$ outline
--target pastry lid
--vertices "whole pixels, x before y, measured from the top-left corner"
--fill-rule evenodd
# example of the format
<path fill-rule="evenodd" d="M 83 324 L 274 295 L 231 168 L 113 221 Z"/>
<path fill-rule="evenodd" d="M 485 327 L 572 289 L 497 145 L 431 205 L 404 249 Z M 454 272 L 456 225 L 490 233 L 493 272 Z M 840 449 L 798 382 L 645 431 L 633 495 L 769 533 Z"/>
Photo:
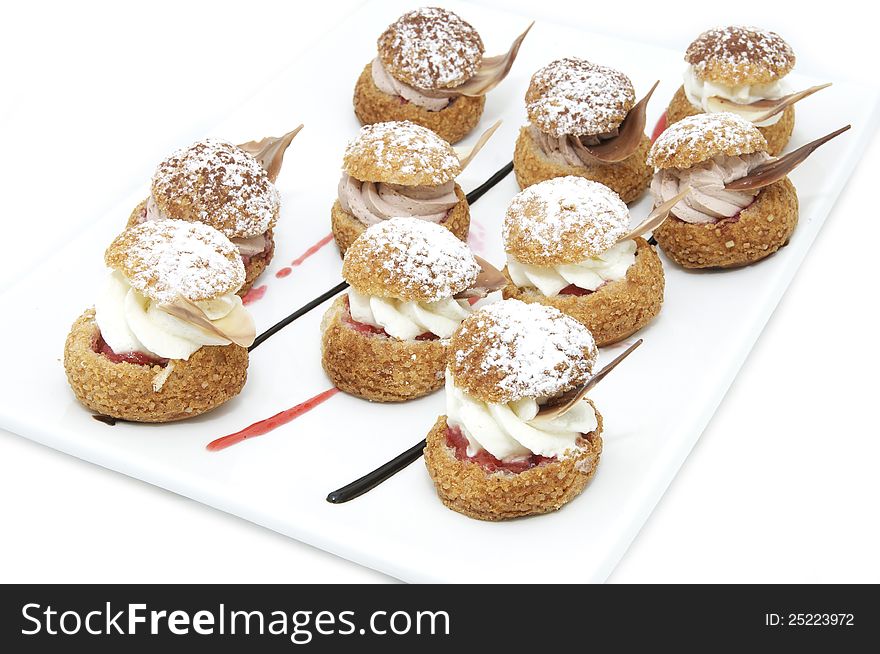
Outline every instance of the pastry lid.
<path fill-rule="evenodd" d="M 718 155 L 737 156 L 767 150 L 767 143 L 764 137 L 752 123 L 735 114 L 727 112 L 703 113 L 685 118 L 671 125 L 658 137 L 648 154 L 647 163 L 660 169 L 675 168 L 688 168 Z"/>
<path fill-rule="evenodd" d="M 245 270 L 238 250 L 232 242 L 219 231 L 201 222 L 190 222 L 170 219 L 162 221 L 150 221 L 127 229 L 112 242 L 105 252 L 105 261 L 108 267 L 120 271 L 134 288 L 146 297 L 160 303 L 174 303 L 180 296 L 191 303 L 215 299 L 239 291 L 245 280 Z"/>
<path fill-rule="evenodd" d="M 506 252 L 520 262 L 541 266 L 575 263 L 597 256 L 608 250 L 628 231 L 630 218 L 627 206 L 614 191 L 600 183 L 575 176 L 569 176 L 550 179 L 530 186 L 515 196 L 508 207 L 503 224 L 503 239 Z"/>
<path fill-rule="evenodd" d="M 635 91 L 629 78 L 619 71 L 574 57 L 569 57 L 554 61 L 537 71 L 533 76 L 525 97 L 527 113 L 530 121 L 540 130 L 554 137 L 595 135 L 612 131 L 618 127 L 635 104 Z"/>
<path fill-rule="evenodd" d="M 789 44 L 776 33 L 755 27 L 729 26 L 709 30 L 699 35 L 689 46 L 685 54 L 685 61 L 693 66 L 694 73 L 700 79 L 730 87 L 771 83 L 788 74 L 795 65 L 796 58 Z"/>
<path fill-rule="evenodd" d="M 555 397 L 582 384 L 590 377 L 597 355 L 597 349 L 590 331 L 578 321 L 549 306 L 510 299 L 491 304 L 473 313 L 465 319 L 451 338 L 449 366 L 455 384 L 477 399 L 489 403 L 505 403 L 525 398 L 537 399 Z"/>
<path fill-rule="evenodd" d="M 346 173 L 361 181 L 378 182 L 411 186 L 425 185 L 438 186 L 455 178 L 461 171 L 461 162 L 452 146 L 431 130 L 408 121 L 399 121 L 372 124 L 364 126 L 356 137 L 349 142 L 344 153 L 343 166 Z"/>
<path fill-rule="evenodd" d="M 160 210 L 168 218 L 208 224 L 231 238 L 246 238 L 263 234 L 275 225 L 280 211 L 280 197 L 267 172 L 256 158 L 237 146 L 219 139 L 207 138 L 175 152 L 159 164 L 152 178 L 152 194 Z"/>
<path fill-rule="evenodd" d="M 353 289 L 364 295 L 409 301 L 432 302 L 451 297 L 473 286 L 482 268 L 468 247 L 443 226 L 416 218 L 393 218 L 373 225 L 363 232 L 346 251 L 342 271 L 343 277 Z"/>
<path fill-rule="evenodd" d="M 405 13 L 387 28 L 379 38 L 377 44 L 379 57 L 387 72 L 396 79 L 415 88 L 428 90 L 455 88 L 474 76 L 480 68 L 484 46 L 478 33 L 471 25 L 452 12 L 441 8 L 426 7 Z"/>

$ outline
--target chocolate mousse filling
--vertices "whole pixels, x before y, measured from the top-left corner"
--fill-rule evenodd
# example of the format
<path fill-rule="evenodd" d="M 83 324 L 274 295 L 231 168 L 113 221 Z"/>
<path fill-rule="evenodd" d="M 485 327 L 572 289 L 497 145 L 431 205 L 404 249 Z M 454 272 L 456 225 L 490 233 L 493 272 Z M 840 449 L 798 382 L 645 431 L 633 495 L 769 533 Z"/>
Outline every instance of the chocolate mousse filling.
<path fill-rule="evenodd" d="M 671 214 L 682 221 L 695 224 L 713 223 L 721 220 L 734 218 L 753 202 L 759 190 L 732 190 L 725 188 L 726 184 L 744 177 L 756 168 L 769 160 L 770 156 L 763 151 L 750 154 L 735 156 L 719 155 L 697 165 L 684 169 L 670 168 L 659 171 L 652 181 L 651 190 L 657 204 L 670 200 L 687 187 L 691 191 L 671 209 Z"/>
<path fill-rule="evenodd" d="M 417 218 L 441 224 L 449 212 L 460 201 L 455 192 L 455 180 L 436 186 L 410 186 L 373 182 L 362 182 L 349 175 L 343 175 L 338 188 L 339 201 L 343 210 L 354 216 L 367 227 L 388 219 L 398 217 Z"/>

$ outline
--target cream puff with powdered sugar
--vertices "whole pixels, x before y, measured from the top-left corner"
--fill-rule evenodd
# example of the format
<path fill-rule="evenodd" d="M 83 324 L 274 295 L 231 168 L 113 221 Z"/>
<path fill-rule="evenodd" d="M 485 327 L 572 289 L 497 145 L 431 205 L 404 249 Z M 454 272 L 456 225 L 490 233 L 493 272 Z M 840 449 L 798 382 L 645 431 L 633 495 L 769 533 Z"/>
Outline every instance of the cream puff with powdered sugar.
<path fill-rule="evenodd" d="M 582 492 L 596 472 L 602 450 L 603 419 L 589 398 L 578 400 L 565 415 L 546 417 L 540 410 L 590 379 L 597 356 L 596 345 L 587 327 L 549 306 L 505 300 L 480 309 L 464 320 L 451 339 L 448 367 L 445 374 L 446 414 L 439 417 L 428 435 L 423 458 L 441 501 L 449 508 L 470 517 L 485 520 L 501 520 L 556 511 Z"/>
<path fill-rule="evenodd" d="M 218 139 L 208 138 L 176 151 L 158 165 L 153 176 L 150 196 L 134 210 L 129 220 L 129 225 L 158 220 L 173 219 L 204 223 L 220 231 L 234 243 L 240 254 L 247 274 L 239 292 L 247 292 L 272 259 L 275 246 L 273 230 L 280 215 L 280 195 L 269 174 L 258 159 L 240 147 Z"/>
<path fill-rule="evenodd" d="M 450 144 L 428 129 L 409 121 L 368 124 L 348 143 L 343 160 L 343 173 L 338 186 L 338 196 L 331 210 L 331 228 L 341 254 L 368 228 L 391 218 L 410 217 L 440 225 L 462 240 L 466 240 L 470 222 L 469 207 L 464 193 L 455 180 L 462 170 L 462 162 Z"/>
<path fill-rule="evenodd" d="M 649 162 L 658 168 L 651 185 L 655 206 L 670 200 L 684 189 L 689 189 L 688 195 L 674 206 L 668 219 L 652 233 L 666 255 L 685 268 L 737 267 L 753 263 L 769 256 L 787 243 L 798 223 L 798 200 L 795 188 L 787 176 L 759 189 L 741 190 L 728 187 L 773 159 L 767 152 L 768 146 L 763 134 L 750 122 L 731 112 L 695 114 L 671 125 L 658 137 L 649 154 Z"/>
<path fill-rule="evenodd" d="M 362 124 L 407 120 L 432 130 L 451 143 L 457 143 L 475 128 L 483 112 L 487 93 L 501 82 L 510 70 L 527 30 L 515 40 L 507 54 L 494 57 L 485 57 L 482 39 L 475 28 L 451 11 L 435 7 L 425 7 L 405 13 L 387 28 L 378 38 L 376 58 L 364 68 L 356 84 L 353 101 L 355 114 Z"/>
<path fill-rule="evenodd" d="M 731 112 L 754 124 L 767 141 L 766 152 L 777 156 L 786 146 L 792 133 L 795 120 L 794 105 L 789 105 L 782 112 L 766 117 L 775 101 L 792 92 L 787 77 L 795 65 L 795 55 L 789 44 L 777 33 L 755 27 L 729 26 L 709 30 L 699 35 L 687 48 L 684 59 L 687 65 L 684 74 L 684 82 L 672 99 L 666 111 L 667 126 L 687 117 L 701 113 Z"/>
<path fill-rule="evenodd" d="M 240 392 L 247 378 L 248 354 L 246 347 L 254 341 L 254 324 L 237 293 L 244 282 L 246 273 L 237 248 L 220 232 L 202 223 L 164 219 L 131 227 L 116 238 L 106 251 L 105 261 L 111 271 L 93 309 L 86 310 L 74 324 L 65 342 L 64 364 L 68 380 L 78 400 L 93 412 L 119 419 L 142 422 L 167 422 L 193 417 L 222 405 Z"/>
<path fill-rule="evenodd" d="M 402 401 L 422 396 L 442 386 L 449 339 L 462 320 L 471 313 L 471 304 L 462 295 L 476 283 L 481 267 L 467 246 L 438 224 L 414 218 L 393 218 L 369 227 L 347 250 L 343 265 L 343 277 L 350 285 L 349 291 L 337 299 L 324 316 L 322 327 L 322 359 L 324 368 L 333 383 L 345 392 L 373 401 Z"/>
<path fill-rule="evenodd" d="M 619 71 L 574 57 L 569 57 L 551 62 L 534 74 L 525 97 L 529 124 L 521 129 L 514 153 L 514 170 L 521 189 L 553 177 L 578 176 L 602 183 L 615 191 L 627 204 L 637 199 L 647 190 L 652 171 L 645 161 L 651 141 L 643 133 L 636 135 L 626 157 L 613 162 L 600 158 L 596 150 L 606 147 L 619 137 L 622 127 L 636 105 L 635 90 L 629 78 Z"/>
<path fill-rule="evenodd" d="M 503 291 L 504 297 L 555 307 L 587 326 L 600 347 L 620 341 L 644 327 L 659 313 L 663 301 L 664 275 L 661 262 L 653 248 L 641 237 L 622 239 L 629 232 L 630 218 L 627 206 L 614 191 L 603 185 L 580 177 L 569 176 L 551 179 L 528 187 L 512 200 L 506 212 L 503 227 L 503 240 L 508 259 L 504 272 L 510 282 Z"/>

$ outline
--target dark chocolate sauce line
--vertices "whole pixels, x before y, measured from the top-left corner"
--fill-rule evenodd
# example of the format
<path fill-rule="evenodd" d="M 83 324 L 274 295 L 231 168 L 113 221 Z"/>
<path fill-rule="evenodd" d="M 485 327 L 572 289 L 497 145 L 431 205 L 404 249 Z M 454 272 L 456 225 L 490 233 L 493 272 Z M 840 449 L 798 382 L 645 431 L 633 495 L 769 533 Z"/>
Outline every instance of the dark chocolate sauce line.
<path fill-rule="evenodd" d="M 346 289 L 349 285 L 347 282 L 343 281 L 332 288 L 306 304 L 256 337 L 253 343 L 248 349 L 250 353 L 263 342 L 285 327 L 335 295 Z"/>
<path fill-rule="evenodd" d="M 249 348 L 249 353 L 266 340 L 282 329 L 324 302 L 347 288 L 349 284 L 344 281 L 306 304 L 259 335 Z M 466 197 L 469 205 L 473 204 L 508 175 L 513 169 L 513 163 L 510 162 L 494 174 L 485 182 L 468 193 Z"/>
<path fill-rule="evenodd" d="M 473 204 L 478 200 L 486 193 L 506 177 L 513 169 L 513 162 L 511 161 L 498 171 L 482 184 L 466 195 L 466 198 L 469 204 Z"/>
<path fill-rule="evenodd" d="M 343 487 L 328 494 L 326 500 L 331 503 L 336 504 L 344 503 L 356 498 L 372 489 L 402 470 L 421 457 L 427 444 L 426 439 L 423 440 L 385 464 L 355 481 Z"/>
<path fill-rule="evenodd" d="M 647 242 L 648 242 L 649 245 L 653 246 L 657 245 L 657 242 L 654 236 L 652 235 L 651 235 Z"/>

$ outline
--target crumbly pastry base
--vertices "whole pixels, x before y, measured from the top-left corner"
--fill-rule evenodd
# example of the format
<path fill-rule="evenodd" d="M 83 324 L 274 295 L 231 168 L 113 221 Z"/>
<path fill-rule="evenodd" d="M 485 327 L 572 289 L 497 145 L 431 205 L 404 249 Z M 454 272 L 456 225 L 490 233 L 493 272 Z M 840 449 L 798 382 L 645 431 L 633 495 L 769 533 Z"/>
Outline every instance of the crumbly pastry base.
<path fill-rule="evenodd" d="M 533 184 L 552 178 L 573 175 L 583 177 L 604 184 L 616 192 L 624 202 L 630 203 L 641 197 L 649 186 L 654 170 L 645 163 L 651 143 L 647 136 L 643 137 L 638 149 L 628 158 L 618 164 L 599 164 L 587 166 L 571 166 L 551 161 L 542 151 L 529 132 L 528 127 L 522 127 L 517 140 L 513 159 L 514 169 L 520 188 L 524 189 Z"/>
<path fill-rule="evenodd" d="M 637 238 L 636 260 L 627 271 L 626 278 L 604 285 L 591 294 L 579 296 L 569 295 L 545 296 L 536 289 L 525 289 L 515 286 L 512 281 L 502 290 L 504 299 L 516 299 L 529 303 L 537 303 L 554 307 L 579 321 L 591 331 L 598 347 L 608 346 L 626 338 L 648 325 L 660 312 L 663 300 L 665 280 L 662 264 L 654 248 L 641 238 Z M 502 272 L 510 279 L 506 266 Z"/>
<path fill-rule="evenodd" d="M 400 402 L 424 396 L 443 386 L 448 347 L 439 340 L 407 341 L 360 332 L 351 327 L 345 320 L 348 311 L 345 304 L 346 296 L 342 295 L 336 299 L 323 317 L 321 327 L 322 364 L 326 373 L 335 386 L 346 393 L 376 402 Z"/>
<path fill-rule="evenodd" d="M 784 150 L 790 139 L 793 130 L 795 119 L 795 111 L 794 106 L 790 106 L 783 111 L 782 118 L 776 123 L 770 126 L 757 128 L 767 141 L 768 147 L 767 152 L 773 156 L 777 156 Z M 703 113 L 688 100 L 684 90 L 684 86 L 681 86 L 674 95 L 666 111 L 667 126 L 679 121 L 686 117 Z"/>
<path fill-rule="evenodd" d="M 273 231 L 271 228 L 267 233 L 267 237 L 269 240 L 269 248 L 264 252 L 251 258 L 250 262 L 245 267 L 245 281 L 241 288 L 237 292 L 238 295 L 242 296 L 250 290 L 256 279 L 266 270 L 274 255 L 275 245 Z M 133 227 L 140 223 L 140 217 L 146 207 L 147 198 L 137 205 L 130 215 L 127 223 L 127 227 Z"/>
<path fill-rule="evenodd" d="M 671 217 L 652 233 L 666 255 L 685 268 L 732 268 L 750 264 L 769 256 L 788 243 L 798 221 L 798 201 L 796 189 L 787 177 L 761 190 L 752 205 L 741 212 L 739 220 L 707 224 L 692 224 Z"/>
<path fill-rule="evenodd" d="M 337 199 L 331 209 L 331 226 L 333 235 L 342 256 L 357 237 L 361 235 L 366 229 L 362 222 L 352 215 L 343 210 Z M 440 224 L 448 229 L 463 242 L 467 241 L 469 231 L 470 219 L 469 207 L 463 190 L 456 183 L 455 192 L 460 202 L 453 207 L 445 220 Z"/>
<path fill-rule="evenodd" d="M 453 144 L 461 140 L 475 128 L 484 112 L 485 96 L 475 97 L 460 96 L 449 106 L 440 111 L 432 112 L 411 103 L 401 103 L 398 97 L 389 95 L 379 90 L 372 79 L 371 64 L 367 64 L 357 81 L 353 100 L 355 113 L 361 124 L 371 124 L 381 122 L 407 120 L 432 130 L 449 142 Z"/>
<path fill-rule="evenodd" d="M 90 410 L 119 419 L 130 421 L 159 423 L 191 418 L 216 408 L 237 395 L 243 387 L 247 379 L 248 351 L 237 345 L 202 347 L 192 355 L 188 361 L 173 361 L 174 368 L 159 392 L 153 391 L 153 378 L 163 369 L 158 366 L 147 366 L 125 363 L 115 363 L 93 351 L 92 345 L 98 331 L 94 318 L 94 309 L 89 309 L 75 321 L 67 338 L 64 351 L 64 365 L 69 383 L 79 401 Z"/>
<path fill-rule="evenodd" d="M 447 416 L 440 416 L 427 436 L 427 443 L 424 453 L 425 464 L 443 504 L 454 511 L 475 519 L 496 521 L 546 513 L 557 510 L 581 493 L 594 475 L 598 466 L 602 448 L 602 418 L 597 410 L 598 428 L 586 436 L 588 446 L 576 456 L 538 466 L 517 474 L 502 472 L 488 473 L 476 463 L 457 459 L 453 449 L 446 444 Z"/>

